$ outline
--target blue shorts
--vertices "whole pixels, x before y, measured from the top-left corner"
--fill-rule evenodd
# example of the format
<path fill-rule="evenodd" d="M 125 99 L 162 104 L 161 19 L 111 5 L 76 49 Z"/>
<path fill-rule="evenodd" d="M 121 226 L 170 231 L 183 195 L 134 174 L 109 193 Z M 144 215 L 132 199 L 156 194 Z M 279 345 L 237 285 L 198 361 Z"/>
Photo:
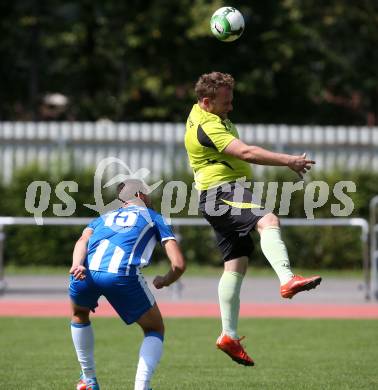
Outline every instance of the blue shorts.
<path fill-rule="evenodd" d="M 98 299 L 103 295 L 109 302 L 123 320 L 128 324 L 132 324 L 137 320 L 154 305 L 155 300 L 145 280 L 141 274 L 132 276 L 126 276 L 103 272 L 87 270 L 85 280 L 76 280 L 71 275 L 69 287 L 69 295 L 71 299 L 76 305 L 88 308 L 94 312 L 98 304 Z"/>

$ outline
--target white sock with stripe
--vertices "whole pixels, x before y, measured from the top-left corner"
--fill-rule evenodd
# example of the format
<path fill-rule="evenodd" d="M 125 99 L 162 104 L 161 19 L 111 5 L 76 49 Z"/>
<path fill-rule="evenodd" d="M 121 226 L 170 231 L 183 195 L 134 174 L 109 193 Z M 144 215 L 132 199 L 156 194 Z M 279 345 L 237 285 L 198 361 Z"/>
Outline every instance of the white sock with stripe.
<path fill-rule="evenodd" d="M 274 226 L 270 226 L 263 229 L 260 234 L 261 242 L 260 242 L 262 251 L 265 256 L 269 262 L 279 278 L 281 286 L 286 283 L 294 276 L 291 270 L 290 263 L 286 247 L 284 243 L 281 238 L 281 232 L 279 227 Z"/>
<path fill-rule="evenodd" d="M 75 323 L 71 323 L 71 331 L 73 343 L 76 351 L 77 357 L 81 367 L 83 374 L 86 379 L 95 378 L 96 376 L 94 357 L 94 339 L 93 330 L 90 322 L 86 324 Z"/>
<path fill-rule="evenodd" d="M 134 390 L 149 390 L 150 381 L 155 369 L 159 362 L 163 351 L 163 336 L 156 332 L 148 332 L 145 336 L 140 349 L 139 358 L 135 381 L 135 386 Z"/>

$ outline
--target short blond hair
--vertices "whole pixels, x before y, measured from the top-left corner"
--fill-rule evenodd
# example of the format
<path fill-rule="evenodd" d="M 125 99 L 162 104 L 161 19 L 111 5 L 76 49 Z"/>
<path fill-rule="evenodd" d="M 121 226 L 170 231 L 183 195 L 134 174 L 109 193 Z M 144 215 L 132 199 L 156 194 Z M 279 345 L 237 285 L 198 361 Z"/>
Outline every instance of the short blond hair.
<path fill-rule="evenodd" d="M 201 75 L 197 82 L 195 86 L 195 91 L 198 101 L 205 97 L 214 98 L 219 88 L 223 87 L 227 87 L 232 90 L 234 87 L 234 78 L 230 74 L 218 72 L 215 71 L 210 73 Z"/>

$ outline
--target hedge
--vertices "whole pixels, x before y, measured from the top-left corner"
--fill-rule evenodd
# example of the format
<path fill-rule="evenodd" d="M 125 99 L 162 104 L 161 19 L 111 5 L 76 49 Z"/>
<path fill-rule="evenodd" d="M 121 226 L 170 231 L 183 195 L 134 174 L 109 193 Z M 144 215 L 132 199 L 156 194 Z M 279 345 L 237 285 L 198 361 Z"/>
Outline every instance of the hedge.
<path fill-rule="evenodd" d="M 292 264 L 304 268 L 359 269 L 362 263 L 360 230 L 352 227 L 284 227 L 283 236 L 287 245 Z M 23 265 L 52 265 L 69 266 L 75 241 L 80 234 L 82 227 L 14 226 L 5 228 L 6 237 L 5 246 L 5 264 Z M 77 207 L 72 217 L 96 217 L 96 212 L 83 206 L 84 203 L 93 203 L 93 171 L 72 171 L 61 174 L 50 174 L 36 164 L 17 171 L 10 185 L 1 185 L 0 216 L 31 216 L 25 209 L 25 195 L 28 185 L 35 180 L 46 180 L 53 190 L 61 180 L 72 180 L 78 183 L 79 192 L 69 194 L 75 199 Z M 305 181 L 318 180 L 326 182 L 331 189 L 340 179 L 356 182 L 356 192 L 348 194 L 354 202 L 354 209 L 350 217 L 369 218 L 369 200 L 378 193 L 378 173 L 357 171 L 353 172 L 345 172 L 339 170 L 331 172 L 317 172 L 308 176 Z M 193 263 L 219 265 L 221 261 L 220 254 L 215 244 L 214 235 L 210 228 L 194 227 L 181 227 L 179 233 L 182 238 L 181 243 L 189 265 Z M 295 182 L 297 179 L 293 173 L 281 167 L 266 173 L 264 177 L 254 177 L 257 182 L 278 182 L 279 196 L 284 181 Z M 304 208 L 304 189 L 293 194 L 289 217 L 306 218 Z M 315 217 L 332 217 L 330 204 L 338 202 L 332 194 L 325 205 L 313 211 Z M 267 263 L 259 247 L 257 234 L 252 234 L 256 245 L 251 257 L 253 264 L 262 265 Z M 52 190 L 49 206 L 42 216 L 54 216 L 52 204 L 61 202 Z M 187 183 L 189 194 L 192 184 L 192 176 L 185 173 L 176 176 Z M 162 261 L 164 254 L 159 247 L 154 254 L 154 262 Z M 154 197 L 154 203 L 158 211 L 162 185 Z M 181 212 L 173 217 L 187 216 L 187 205 Z M 109 192 L 104 195 L 107 202 L 112 200 L 113 194 Z M 279 210 L 279 201 L 274 210 L 277 214 Z M 163 184 L 168 182 L 169 178 L 163 178 Z"/>

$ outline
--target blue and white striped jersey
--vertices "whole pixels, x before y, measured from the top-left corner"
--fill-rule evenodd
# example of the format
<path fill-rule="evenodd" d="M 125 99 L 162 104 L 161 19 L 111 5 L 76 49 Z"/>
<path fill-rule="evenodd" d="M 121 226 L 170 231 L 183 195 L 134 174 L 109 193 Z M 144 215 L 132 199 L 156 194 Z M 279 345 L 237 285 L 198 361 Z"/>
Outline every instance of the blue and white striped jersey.
<path fill-rule="evenodd" d="M 126 208 L 121 208 L 103 215 L 91 222 L 87 227 L 93 229 L 93 233 L 88 242 L 87 255 L 84 265 L 91 270 L 97 271 L 108 272 L 123 275 L 128 275 L 131 268 L 138 267 L 144 267 L 148 265 L 157 241 L 161 242 L 175 238 L 171 228 L 160 214 L 151 209 L 132 205 Z"/>

